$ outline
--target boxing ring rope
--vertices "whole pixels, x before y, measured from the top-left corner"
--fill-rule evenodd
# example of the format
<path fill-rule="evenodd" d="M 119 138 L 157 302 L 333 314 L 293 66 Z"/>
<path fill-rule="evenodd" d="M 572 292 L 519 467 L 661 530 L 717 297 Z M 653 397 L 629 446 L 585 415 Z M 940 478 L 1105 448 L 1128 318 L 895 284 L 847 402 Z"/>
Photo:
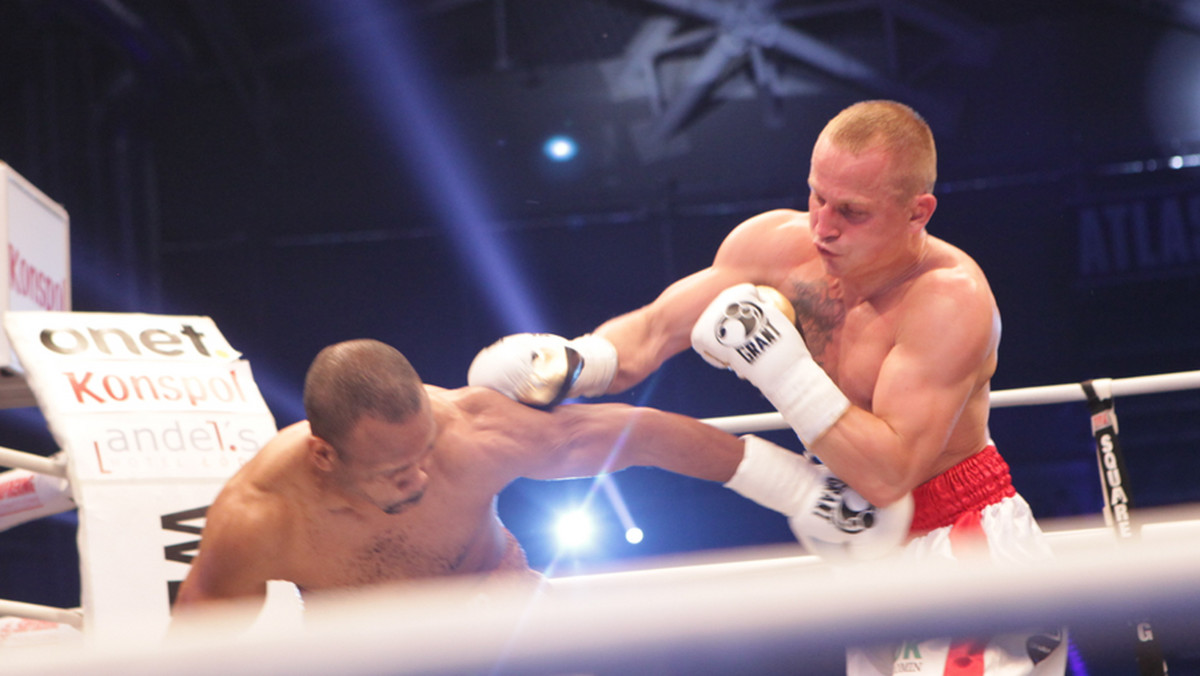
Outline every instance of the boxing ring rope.
<path fill-rule="evenodd" d="M 472 590 L 445 582 L 407 589 L 383 587 L 347 595 L 312 608 L 302 628 L 235 641 L 218 633 L 199 632 L 157 645 L 110 645 L 101 650 L 45 653 L 28 657 L 16 652 L 0 666 L 0 672 L 13 676 L 143 675 L 260 674 L 518 674 L 697 674 L 790 673 L 847 642 L 869 642 L 904 636 L 959 634 L 1066 622 L 1075 627 L 1102 631 L 1122 627 L 1130 609 L 1151 608 L 1162 621 L 1188 621 L 1200 606 L 1199 543 L 1196 538 L 1169 538 L 1148 546 L 1093 548 L 1067 552 L 1033 571 L 984 565 L 967 569 L 930 564 L 864 564 L 841 575 L 824 566 L 717 567 L 703 575 L 663 575 L 646 579 L 596 576 L 583 585 L 554 589 L 535 598 L 495 593 L 485 603 L 463 603 Z M 219 627 L 225 616 L 218 612 L 207 620 Z"/>
<path fill-rule="evenodd" d="M 265 631 L 232 643 L 225 634 L 202 631 L 159 645 L 111 645 L 24 656 L 17 650 L 0 662 L 0 674 L 117 674 L 300 673 L 572 673 L 582 670 L 646 673 L 637 665 L 671 663 L 687 673 L 743 673 L 756 662 L 765 668 L 829 651 L 830 644 L 861 643 L 904 636 L 975 632 L 1057 623 L 1104 632 L 1123 634 L 1131 613 L 1150 609 L 1158 621 L 1190 624 L 1200 611 L 1200 580 L 1195 563 L 1200 557 L 1200 522 L 1192 512 L 1143 509 L 1142 541 L 1117 548 L 1111 528 L 1047 531 L 1058 558 L 1031 571 L 982 565 L 967 571 L 932 566 L 858 564 L 845 575 L 810 556 L 797 556 L 798 544 L 751 559 L 713 563 L 710 558 L 687 558 L 678 566 L 556 579 L 537 600 L 489 592 L 489 602 L 462 607 L 463 591 L 450 583 L 348 594 L 305 611 L 305 625 L 282 634 Z M 1083 401 L 1087 398 L 1078 383 L 992 392 L 993 407 Z M 1110 380 L 1114 397 L 1200 388 L 1200 371 Z M 788 428 L 776 412 L 704 420 L 731 433 Z"/>
<path fill-rule="evenodd" d="M 70 491 L 65 455 L 58 453 L 47 457 L 0 446 L 0 466 L 13 468 L 6 472 L 0 472 L 0 519 L 0 531 L 40 518 L 68 511 L 75 507 Z M 71 609 L 0 599 L 0 619 L 8 617 L 22 618 L 64 625 L 79 630 L 83 628 L 83 614 L 80 608 Z M 15 497 L 8 492 L 14 493 L 17 501 L 36 493 L 38 499 L 35 503 L 11 507 L 2 503 Z M 15 480 L 21 488 L 15 491 L 2 489 Z M 49 477 L 55 481 L 47 481 L 41 477 Z"/>
<path fill-rule="evenodd" d="M 65 609 L 42 605 L 0 599 L 0 616 L 12 616 L 63 624 L 79 629 L 83 627 L 83 613 L 78 609 Z"/>
<path fill-rule="evenodd" d="M 62 455 L 49 458 L 26 452 L 0 447 L 0 467 L 7 467 L 26 470 L 56 477 L 67 477 L 66 459 Z"/>
<path fill-rule="evenodd" d="M 1087 397 L 1080 385 L 1076 383 L 1018 388 L 991 392 L 991 408 L 994 408 L 1086 401 Z M 1125 396 L 1172 392 L 1200 388 L 1200 370 L 1144 376 L 1111 379 L 1112 393 L 1113 398 Z M 789 427 L 778 412 L 762 413 L 707 418 L 703 421 L 732 434 L 739 434 L 775 430 L 783 430 Z"/>

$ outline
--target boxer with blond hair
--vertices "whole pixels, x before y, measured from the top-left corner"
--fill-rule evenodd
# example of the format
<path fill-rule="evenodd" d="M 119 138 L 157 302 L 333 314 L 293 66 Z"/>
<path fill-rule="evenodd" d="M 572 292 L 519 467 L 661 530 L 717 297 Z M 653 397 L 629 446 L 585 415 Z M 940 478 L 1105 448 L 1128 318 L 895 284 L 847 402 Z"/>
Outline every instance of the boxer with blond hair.
<path fill-rule="evenodd" d="M 962 559 L 968 550 L 981 550 L 996 561 L 1035 563 L 1051 554 L 1028 505 L 1013 488 L 1008 466 L 992 444 L 988 427 L 990 382 L 996 368 L 1001 326 L 997 305 L 983 271 L 967 253 L 925 230 L 935 211 L 936 149 L 931 129 L 911 107 L 892 101 L 865 101 L 842 110 L 819 134 L 810 159 L 808 212 L 780 209 L 756 215 L 735 227 L 720 246 L 711 265 L 670 285 L 652 303 L 603 323 L 575 341 L 529 333 L 506 337 L 476 356 L 468 379 L 522 400 L 533 381 L 560 383 L 554 398 L 613 394 L 640 382 L 672 356 L 692 347 L 710 364 L 729 369 L 756 386 L 786 420 L 809 452 L 870 503 L 884 508 L 912 496 L 916 506 L 905 556 Z M 1065 670 L 1065 637 L 1057 631 L 965 641 L 933 640 L 915 652 L 895 649 L 849 652 L 849 674 L 933 673 L 1060 674 Z M 542 353 L 567 352 L 576 367 L 564 376 L 547 374 Z M 830 548 L 819 540 L 808 540 L 811 549 L 827 555 L 853 553 L 854 540 Z M 795 323 L 768 298 L 777 289 L 794 311 Z M 788 452 L 775 447 L 761 467 L 789 461 Z"/>

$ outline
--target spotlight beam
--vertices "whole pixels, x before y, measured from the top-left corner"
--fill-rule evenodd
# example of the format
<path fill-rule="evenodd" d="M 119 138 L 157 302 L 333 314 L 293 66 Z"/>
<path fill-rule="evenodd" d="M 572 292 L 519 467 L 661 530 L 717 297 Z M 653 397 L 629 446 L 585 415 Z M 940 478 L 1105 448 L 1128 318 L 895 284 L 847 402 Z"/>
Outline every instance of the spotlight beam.
<path fill-rule="evenodd" d="M 622 526 L 626 533 L 637 528 L 630 511 L 621 494 L 616 484 L 615 479 L 611 476 L 602 476 L 597 478 L 597 483 L 606 496 L 609 500 Z"/>
<path fill-rule="evenodd" d="M 312 6 L 329 13 L 330 20 L 355 25 L 354 37 L 345 44 L 357 68 L 363 96 L 385 123 L 388 144 L 395 157 L 408 159 L 411 169 L 409 175 L 423 185 L 424 193 L 438 211 L 468 274 L 472 276 L 507 333 L 544 330 L 546 326 L 507 249 L 505 241 L 496 236 L 482 183 L 474 174 L 474 164 L 453 130 L 455 122 L 438 97 L 423 55 L 413 46 L 420 43 L 405 10 L 386 9 L 379 2 L 318 2 Z"/>

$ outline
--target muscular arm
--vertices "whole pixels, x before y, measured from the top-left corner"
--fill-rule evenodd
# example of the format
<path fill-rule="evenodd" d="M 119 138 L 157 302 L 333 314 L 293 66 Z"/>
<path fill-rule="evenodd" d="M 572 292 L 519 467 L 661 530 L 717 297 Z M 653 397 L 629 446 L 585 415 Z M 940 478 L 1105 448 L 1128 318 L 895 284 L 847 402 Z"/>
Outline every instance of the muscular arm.
<path fill-rule="evenodd" d="M 826 515 L 833 504 L 854 503 L 862 498 L 850 498 L 851 491 L 829 491 L 828 472 L 799 455 L 757 437 L 739 439 L 699 421 L 663 411 L 620 404 L 584 404 L 561 406 L 549 413 L 527 408 L 528 415 L 505 415 L 516 403 L 490 390 L 477 390 L 490 411 L 479 417 L 494 416 L 479 427 L 493 426 L 491 443 L 484 453 L 504 465 L 511 465 L 522 477 L 548 479 L 590 476 L 634 465 L 656 466 L 685 475 L 718 482 L 760 505 L 787 515 L 792 529 L 809 546 L 824 545 L 828 555 L 872 557 L 897 545 L 906 535 L 911 518 L 911 500 L 877 512 L 873 525 L 855 533 L 837 526 Z"/>
<path fill-rule="evenodd" d="M 272 520 L 269 506 L 258 501 L 223 495 L 209 508 L 198 554 L 192 564 L 188 575 L 179 589 L 173 609 L 174 617 L 186 616 L 197 609 L 225 601 L 264 599 L 268 580 L 275 578 L 269 569 L 276 556 L 275 539 L 278 529 Z M 253 620 L 253 612 L 247 609 L 246 626 Z"/>
<path fill-rule="evenodd" d="M 982 279 L 934 279 L 931 288 L 922 289 L 923 301 L 913 307 L 898 327 L 895 344 L 884 360 L 873 391 L 870 411 L 855 405 L 809 449 L 873 504 L 886 505 L 981 447 L 986 440 L 987 383 L 994 371 L 1000 324 L 991 295 Z M 975 422 L 959 426 L 965 417 L 975 418 Z"/>
<path fill-rule="evenodd" d="M 723 289 L 743 281 L 778 286 L 792 269 L 813 256 L 805 214 L 789 210 L 775 210 L 751 218 L 737 226 L 722 243 L 711 266 L 673 283 L 648 305 L 610 320 L 598 327 L 594 332 L 612 342 L 618 352 L 618 370 L 609 389 L 609 393 L 622 391 L 640 382 L 661 366 L 667 359 L 689 347 L 689 335 L 696 320 L 708 303 Z"/>
<path fill-rule="evenodd" d="M 469 407 L 472 411 L 473 432 L 494 469 L 494 474 L 501 487 L 513 478 L 554 479 L 590 476 L 634 466 L 653 466 L 705 480 L 725 482 L 732 476 L 743 456 L 743 442 L 737 438 L 692 418 L 654 409 L 618 404 L 579 404 L 560 406 L 550 412 L 527 407 L 490 390 L 471 387 Z"/>

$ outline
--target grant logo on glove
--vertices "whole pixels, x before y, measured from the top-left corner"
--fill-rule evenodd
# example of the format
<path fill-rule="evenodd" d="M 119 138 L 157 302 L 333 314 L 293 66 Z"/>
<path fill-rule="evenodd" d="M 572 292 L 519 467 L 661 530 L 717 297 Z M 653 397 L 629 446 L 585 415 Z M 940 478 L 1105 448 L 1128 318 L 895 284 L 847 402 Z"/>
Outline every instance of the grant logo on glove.
<path fill-rule="evenodd" d="M 761 304 L 753 300 L 741 299 L 727 305 L 723 314 L 717 320 L 714 333 L 718 343 L 732 349 L 748 364 L 753 364 L 780 336 L 780 329 L 773 324 Z M 762 300 L 774 303 L 793 322 L 794 311 L 790 303 L 774 287 L 758 286 L 754 288 Z"/>
<path fill-rule="evenodd" d="M 814 515 L 827 521 L 838 530 L 850 534 L 860 533 L 872 527 L 875 520 L 875 508 L 844 482 L 833 475 L 828 475 L 825 479 L 821 494 L 813 510 Z"/>
<path fill-rule="evenodd" d="M 787 515 L 789 525 L 799 541 L 812 553 L 835 561 L 866 560 L 883 557 L 899 549 L 907 537 L 914 508 L 911 493 L 894 503 L 882 508 L 870 504 L 864 497 L 822 465 L 811 462 L 809 458 L 752 435 L 742 437 L 744 444 L 743 458 L 726 487 L 764 506 Z"/>

